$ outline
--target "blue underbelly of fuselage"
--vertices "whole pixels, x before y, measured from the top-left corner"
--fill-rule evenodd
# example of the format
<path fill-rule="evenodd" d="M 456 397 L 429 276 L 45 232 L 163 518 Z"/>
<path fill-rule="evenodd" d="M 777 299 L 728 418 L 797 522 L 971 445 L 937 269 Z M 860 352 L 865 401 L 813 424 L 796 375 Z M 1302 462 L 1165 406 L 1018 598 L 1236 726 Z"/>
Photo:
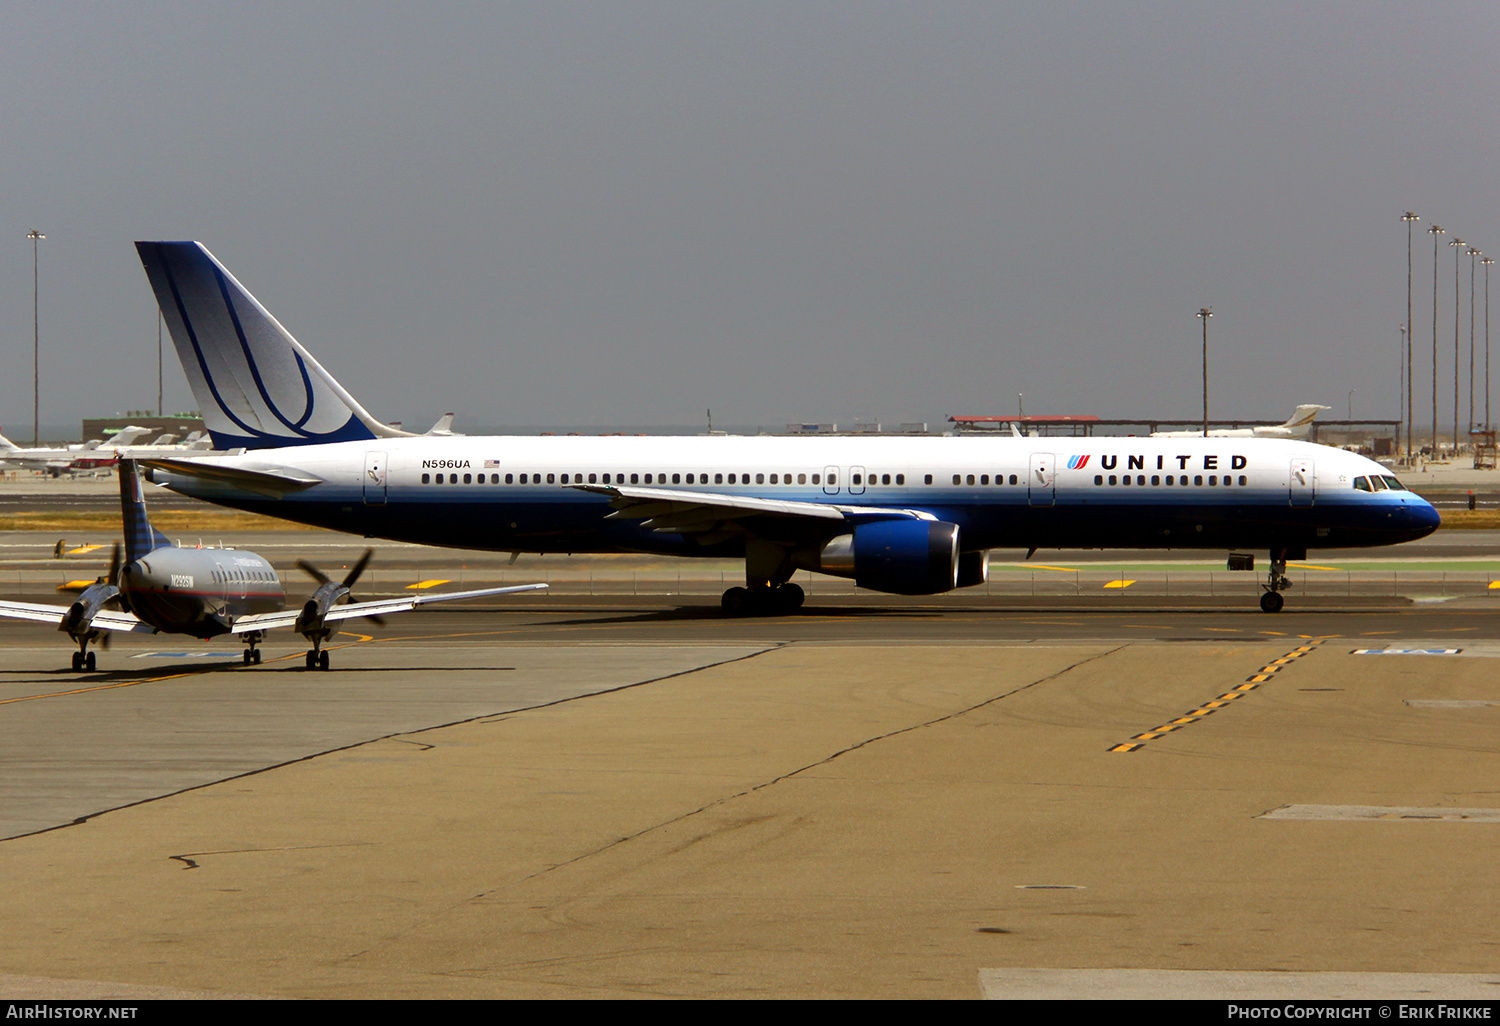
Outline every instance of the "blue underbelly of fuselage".
<path fill-rule="evenodd" d="M 796 501 L 921 510 L 959 526 L 963 550 L 1053 548 L 1269 549 L 1278 547 L 1345 548 L 1390 545 L 1423 537 L 1437 527 L 1436 511 L 1413 493 L 1390 492 L 1374 497 L 1356 493 L 1353 500 L 1323 498 L 1310 505 L 1291 505 L 1285 491 L 1271 494 L 1240 490 L 1164 500 L 1158 492 L 1101 499 L 1096 493 L 1058 494 L 1052 505 L 1031 504 L 1023 491 L 997 499 L 993 490 L 895 489 L 855 496 L 793 488 L 772 490 L 738 490 L 739 494 Z M 685 556 L 739 556 L 744 548 L 732 521 L 724 533 L 686 535 L 654 532 L 635 519 L 606 519 L 612 508 L 607 497 L 568 488 L 446 485 L 390 489 L 385 504 L 366 504 L 360 492 L 350 489 L 341 495 L 328 485 L 277 501 L 251 495 L 213 495 L 213 501 L 259 513 L 369 537 L 476 550 L 551 553 L 635 552 Z M 778 532 L 805 541 L 810 521 L 762 516 L 754 521 L 756 534 L 776 540 Z M 850 525 L 828 522 L 828 537 L 847 532 Z"/>

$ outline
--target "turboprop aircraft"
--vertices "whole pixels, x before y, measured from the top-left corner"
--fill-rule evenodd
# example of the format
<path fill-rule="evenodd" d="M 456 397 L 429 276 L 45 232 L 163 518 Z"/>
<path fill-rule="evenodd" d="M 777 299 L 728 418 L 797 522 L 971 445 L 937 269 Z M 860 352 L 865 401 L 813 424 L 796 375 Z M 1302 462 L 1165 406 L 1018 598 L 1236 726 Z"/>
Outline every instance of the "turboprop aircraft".
<path fill-rule="evenodd" d="M 798 568 L 853 579 L 860 587 L 896 594 L 934 594 L 986 581 L 989 549 L 1114 548 L 1260 549 L 1271 556 L 1261 604 L 1267 612 L 1282 609 L 1286 564 L 1314 547 L 1380 546 L 1421 538 L 1439 525 L 1437 511 L 1371 460 L 1340 450 L 1289 439 L 789 436 L 606 437 L 422 436 L 394 429 L 371 416 L 199 242 L 138 242 L 137 247 L 192 389 L 220 455 L 151 458 L 152 480 L 211 502 L 373 537 L 513 553 L 631 552 L 744 559 L 746 583 L 726 590 L 721 603 L 730 612 L 791 611 L 802 605 L 803 592 L 790 578 Z"/>
<path fill-rule="evenodd" d="M 69 607 L 0 600 L 0 616 L 54 623 L 78 645 L 70 667 L 75 671 L 95 671 L 97 657 L 88 644 L 107 636 L 103 631 L 182 634 L 203 639 L 234 633 L 244 640 L 243 663 L 261 663 L 259 644 L 268 630 L 290 626 L 312 643 L 305 660 L 307 669 L 328 670 L 330 657 L 322 645 L 335 631 L 334 624 L 357 616 L 374 619 L 433 603 L 546 589 L 545 583 L 357 602 L 350 592 L 372 556 L 368 548 L 340 583 L 332 580 L 300 559 L 297 564 L 319 584 L 303 605 L 287 610 L 282 582 L 269 561 L 252 552 L 227 548 L 178 548 L 151 526 L 141 491 L 141 478 L 133 460 L 121 460 L 118 469 L 124 532 L 124 562 L 116 544 L 107 576 L 84 589 Z"/>

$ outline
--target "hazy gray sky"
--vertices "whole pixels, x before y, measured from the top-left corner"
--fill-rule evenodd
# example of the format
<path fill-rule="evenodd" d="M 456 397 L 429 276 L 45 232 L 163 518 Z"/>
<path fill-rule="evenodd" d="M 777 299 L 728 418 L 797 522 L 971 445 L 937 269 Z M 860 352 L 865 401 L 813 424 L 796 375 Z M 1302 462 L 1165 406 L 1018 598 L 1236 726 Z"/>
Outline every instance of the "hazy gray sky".
<path fill-rule="evenodd" d="M 377 416 L 421 427 L 448 409 L 465 425 L 701 422 L 777 425 L 795 420 L 941 420 L 950 413 L 1030 412 L 1191 418 L 1199 413 L 1199 306 L 1209 305 L 1213 414 L 1285 417 L 1297 402 L 1324 402 L 1341 418 L 1352 387 L 1356 416 L 1397 416 L 1398 326 L 1405 317 L 1405 209 L 1416 210 L 1417 395 L 1430 394 L 1433 219 L 1450 230 L 1439 258 L 1440 411 L 1452 420 L 1453 234 L 1500 255 L 1496 117 L 1500 5 L 1489 3 L 814 3 L 750 2 L 428 3 L 24 3 L 0 2 L 0 139 L 0 426 L 28 439 L 31 416 L 31 247 L 25 232 L 41 229 L 42 422 L 155 406 L 155 307 L 132 240 L 200 239 Z M 167 407 L 192 405 L 182 374 L 168 351 Z M 1468 258 L 1462 260 L 1462 361 L 1468 369 Z M 1500 382 L 1500 276 L 1495 276 L 1494 361 Z"/>

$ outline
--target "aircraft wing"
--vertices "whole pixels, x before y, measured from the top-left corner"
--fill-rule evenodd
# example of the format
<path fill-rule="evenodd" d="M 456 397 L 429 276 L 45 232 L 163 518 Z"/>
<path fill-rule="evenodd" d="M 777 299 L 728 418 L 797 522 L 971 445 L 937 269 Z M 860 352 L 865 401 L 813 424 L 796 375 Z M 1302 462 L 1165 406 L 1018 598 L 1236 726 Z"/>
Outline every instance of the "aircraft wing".
<path fill-rule="evenodd" d="M 632 486 L 582 485 L 577 489 L 609 496 L 616 510 L 606 518 L 641 519 L 644 525 L 660 533 L 702 533 L 722 529 L 726 521 L 765 516 L 830 521 L 882 519 L 911 519 L 934 520 L 933 515 L 922 510 L 769 499 L 747 496 Z"/>
<path fill-rule="evenodd" d="M 12 618 L 60 624 L 72 607 L 11 601 L 0 601 L 0 616 Z M 127 613 L 107 610 L 96 613 L 90 622 L 91 627 L 115 631 L 156 633 L 156 628 Z"/>
<path fill-rule="evenodd" d="M 332 607 L 323 618 L 323 622 L 335 622 L 358 617 L 377 616 L 409 611 L 425 605 L 442 602 L 548 589 L 548 584 L 537 583 L 524 585 L 468 591 L 406 596 L 388 599 L 345 604 Z M 239 618 L 233 623 L 231 631 L 236 634 L 295 625 L 301 611 L 299 607 L 271 613 L 253 614 Z"/>

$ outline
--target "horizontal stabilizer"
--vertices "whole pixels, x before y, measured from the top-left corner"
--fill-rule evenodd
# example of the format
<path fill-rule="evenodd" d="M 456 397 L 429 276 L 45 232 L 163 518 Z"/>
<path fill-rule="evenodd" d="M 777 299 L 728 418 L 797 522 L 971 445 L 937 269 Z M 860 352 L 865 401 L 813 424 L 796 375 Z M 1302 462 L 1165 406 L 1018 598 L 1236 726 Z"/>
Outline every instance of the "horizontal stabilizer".
<path fill-rule="evenodd" d="M 191 459 L 159 457 L 139 460 L 142 465 L 177 475 L 192 477 L 277 498 L 321 484 L 323 480 L 302 470 L 266 465 L 251 467 L 213 463 L 203 459 Z"/>

